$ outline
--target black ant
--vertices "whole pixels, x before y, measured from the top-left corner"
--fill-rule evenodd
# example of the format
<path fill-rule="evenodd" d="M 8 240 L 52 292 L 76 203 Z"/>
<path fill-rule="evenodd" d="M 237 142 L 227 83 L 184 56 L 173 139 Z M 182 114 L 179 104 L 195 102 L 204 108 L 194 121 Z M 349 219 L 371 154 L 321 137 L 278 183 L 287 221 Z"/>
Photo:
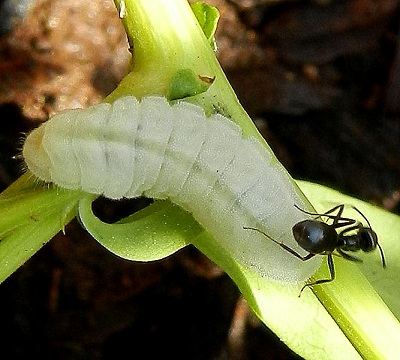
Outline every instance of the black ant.
<path fill-rule="evenodd" d="M 256 230 L 264 235 L 281 247 L 302 261 L 306 261 L 318 254 L 323 255 L 327 255 L 327 261 L 330 274 L 330 279 L 319 279 L 314 282 L 305 284 L 301 289 L 299 297 L 306 287 L 313 287 L 314 285 L 331 282 L 335 279 L 335 272 L 332 254 L 336 250 L 337 254 L 347 260 L 362 262 L 362 260 L 345 252 L 350 251 L 354 252 L 361 250 L 368 253 L 378 247 L 381 255 L 383 268 L 387 267 L 382 248 L 378 242 L 377 234 L 373 231 L 367 218 L 356 207 L 350 206 L 364 218 L 368 226 L 366 227 L 360 222 L 350 218 L 342 217 L 345 204 L 336 206 L 322 214 L 317 213 L 313 213 L 303 210 L 296 205 L 293 205 L 301 211 L 312 216 L 325 217 L 329 219 L 333 219 L 333 224 L 329 224 L 315 219 L 311 220 L 310 219 L 301 221 L 295 224 L 292 229 L 293 234 L 296 241 L 303 249 L 310 253 L 303 256 L 285 244 L 274 239 L 267 234 L 255 228 L 248 227 L 244 227 L 244 229 Z M 347 228 L 337 234 L 336 229 L 347 226 Z M 357 231 L 353 234 L 347 235 L 352 231 Z M 338 210 L 336 215 L 331 214 Z"/>

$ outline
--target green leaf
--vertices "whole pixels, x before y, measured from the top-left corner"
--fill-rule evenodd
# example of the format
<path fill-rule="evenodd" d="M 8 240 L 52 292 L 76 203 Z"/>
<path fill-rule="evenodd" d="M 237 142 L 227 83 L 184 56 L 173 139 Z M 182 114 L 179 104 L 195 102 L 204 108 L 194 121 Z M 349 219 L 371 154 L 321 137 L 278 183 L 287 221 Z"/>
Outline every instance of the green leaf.
<path fill-rule="evenodd" d="M 75 217 L 78 200 L 83 196 L 81 192 L 67 191 L 53 187 L 47 188 L 40 187 L 30 174 L 25 174 L 0 195 L 0 283 L 5 279 L 35 253 L 59 231 L 64 229 L 65 225 Z"/>
<path fill-rule="evenodd" d="M 206 37 L 215 52 L 216 48 L 216 44 L 214 36 L 217 26 L 219 18 L 219 13 L 218 9 L 206 3 L 202 2 L 197 2 L 190 5 L 192 10 Z"/>
<path fill-rule="evenodd" d="M 205 92 L 210 87 L 213 82 L 213 78 L 204 77 L 200 75 L 195 74 L 191 69 L 182 69 L 177 71 L 175 75 L 171 79 L 171 83 L 167 94 L 167 98 L 169 101 L 191 97 Z"/>
<path fill-rule="evenodd" d="M 91 208 L 93 198 L 83 198 L 79 204 L 79 216 L 82 223 L 86 230 L 98 241 L 106 248 L 115 254 L 129 260 L 144 261 L 157 260 L 168 256 L 190 243 L 192 239 L 197 237 L 204 231 L 194 220 L 192 216 L 177 206 L 167 201 L 156 201 L 148 207 L 114 224 L 108 224 L 103 222 L 94 215 Z"/>

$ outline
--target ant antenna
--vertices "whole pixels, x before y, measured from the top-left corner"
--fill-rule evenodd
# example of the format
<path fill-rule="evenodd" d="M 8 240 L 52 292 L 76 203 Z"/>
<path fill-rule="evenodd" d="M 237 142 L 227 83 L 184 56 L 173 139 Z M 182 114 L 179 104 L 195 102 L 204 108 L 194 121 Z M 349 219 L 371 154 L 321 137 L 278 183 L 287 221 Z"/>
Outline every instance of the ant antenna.
<path fill-rule="evenodd" d="M 386 268 L 386 262 L 383 251 L 379 243 L 377 243 L 377 245 L 379 249 L 381 255 L 382 263 L 383 268 Z"/>

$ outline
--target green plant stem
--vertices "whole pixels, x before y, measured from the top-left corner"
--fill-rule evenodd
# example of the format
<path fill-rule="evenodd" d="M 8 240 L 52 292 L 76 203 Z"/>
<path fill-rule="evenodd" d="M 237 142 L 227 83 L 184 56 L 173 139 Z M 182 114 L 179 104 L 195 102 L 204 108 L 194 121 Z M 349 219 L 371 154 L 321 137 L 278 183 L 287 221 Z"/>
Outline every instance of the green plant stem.
<path fill-rule="evenodd" d="M 204 76 L 215 79 L 207 91 L 191 99 L 185 99 L 195 103 L 212 112 L 216 110 L 240 125 L 245 136 L 251 135 L 259 139 L 272 155 L 275 164 L 283 169 L 268 144 L 264 140 L 258 131 L 253 122 L 239 102 L 216 57 L 213 49 L 210 45 L 186 0 L 124 0 L 124 6 L 125 10 L 122 21 L 126 31 L 133 56 L 130 67 L 130 71 L 124 78 L 117 87 L 104 101 L 111 102 L 122 96 L 133 95 L 139 98 L 148 95 L 157 95 L 166 96 L 172 79 L 175 74 L 183 69 L 189 69 L 199 76 Z M 294 186 L 302 197 L 309 210 L 313 210 L 312 206 L 302 194 L 296 183 L 292 181 Z M 121 9 L 122 0 L 114 0 L 117 9 Z"/>
<path fill-rule="evenodd" d="M 356 265 L 339 258 L 335 259 L 336 270 L 338 281 L 334 281 L 327 286 L 315 286 L 313 290 L 317 297 L 361 355 L 366 359 L 394 359 L 398 354 L 398 350 L 395 345 L 399 338 L 400 330 L 400 326 L 398 321 L 378 295 L 374 289 Z"/>
<path fill-rule="evenodd" d="M 111 101 L 118 97 L 130 94 L 140 97 L 150 94 L 166 95 L 171 78 L 179 69 L 188 68 L 202 76 L 215 77 L 215 81 L 210 88 L 194 101 L 207 108 L 211 105 L 240 125 L 243 129 L 245 135 L 260 137 L 249 117 L 240 105 L 200 28 L 195 20 L 186 0 L 136 0 L 134 1 L 125 1 L 126 14 L 123 20 L 134 55 L 131 70 L 118 87 L 106 100 Z M 348 338 L 363 356 L 370 359 L 377 358 L 388 358 L 393 350 L 393 337 L 399 334 L 398 324 L 364 277 L 354 265 L 338 263 L 338 280 L 326 287 L 315 287 L 315 293 L 327 310 L 341 327 Z M 378 336 L 376 328 L 370 320 L 376 316 L 385 319 L 380 330 L 386 336 Z M 215 257 L 201 241 L 196 239 L 197 245 L 212 258 L 222 262 L 225 261 L 220 257 Z M 239 280 L 235 274 L 237 270 L 233 268 L 231 276 L 242 284 L 242 289 L 251 297 L 250 290 L 246 290 L 247 280 Z M 256 311 L 260 305 L 254 298 L 250 303 Z M 358 310 L 367 303 L 366 311 Z M 116 0 L 116 5 L 120 9 L 120 1 Z M 353 290 L 359 288 L 360 284 L 362 289 L 358 291 Z M 349 271 L 340 271 L 347 268 Z"/>
<path fill-rule="evenodd" d="M 116 89 L 107 97 L 105 101 L 112 101 L 119 97 L 127 95 L 133 95 L 139 98 L 148 95 L 158 94 L 162 96 L 167 95 L 171 79 L 179 70 L 190 69 L 200 76 L 214 78 L 214 82 L 206 92 L 197 97 L 194 101 L 207 108 L 212 105 L 225 115 L 240 123 L 245 134 L 261 137 L 260 136 L 253 123 L 238 101 L 236 96 L 215 56 L 214 52 L 195 18 L 187 1 L 158 0 L 154 1 L 142 0 L 129 1 L 125 0 L 125 14 L 122 21 L 128 35 L 128 39 L 133 51 L 133 55 L 129 74 L 124 78 Z M 115 0 L 116 5 L 119 10 L 121 0 Z"/>

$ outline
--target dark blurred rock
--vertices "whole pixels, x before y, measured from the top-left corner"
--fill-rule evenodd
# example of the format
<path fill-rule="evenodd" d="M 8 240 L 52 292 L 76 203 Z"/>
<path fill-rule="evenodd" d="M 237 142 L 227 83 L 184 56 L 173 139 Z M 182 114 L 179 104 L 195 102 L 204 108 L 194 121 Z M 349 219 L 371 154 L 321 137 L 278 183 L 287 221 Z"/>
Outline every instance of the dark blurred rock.
<path fill-rule="evenodd" d="M 0 36 L 9 32 L 13 29 L 15 25 L 19 23 L 25 16 L 29 11 L 34 4 L 36 0 L 0 0 Z"/>

